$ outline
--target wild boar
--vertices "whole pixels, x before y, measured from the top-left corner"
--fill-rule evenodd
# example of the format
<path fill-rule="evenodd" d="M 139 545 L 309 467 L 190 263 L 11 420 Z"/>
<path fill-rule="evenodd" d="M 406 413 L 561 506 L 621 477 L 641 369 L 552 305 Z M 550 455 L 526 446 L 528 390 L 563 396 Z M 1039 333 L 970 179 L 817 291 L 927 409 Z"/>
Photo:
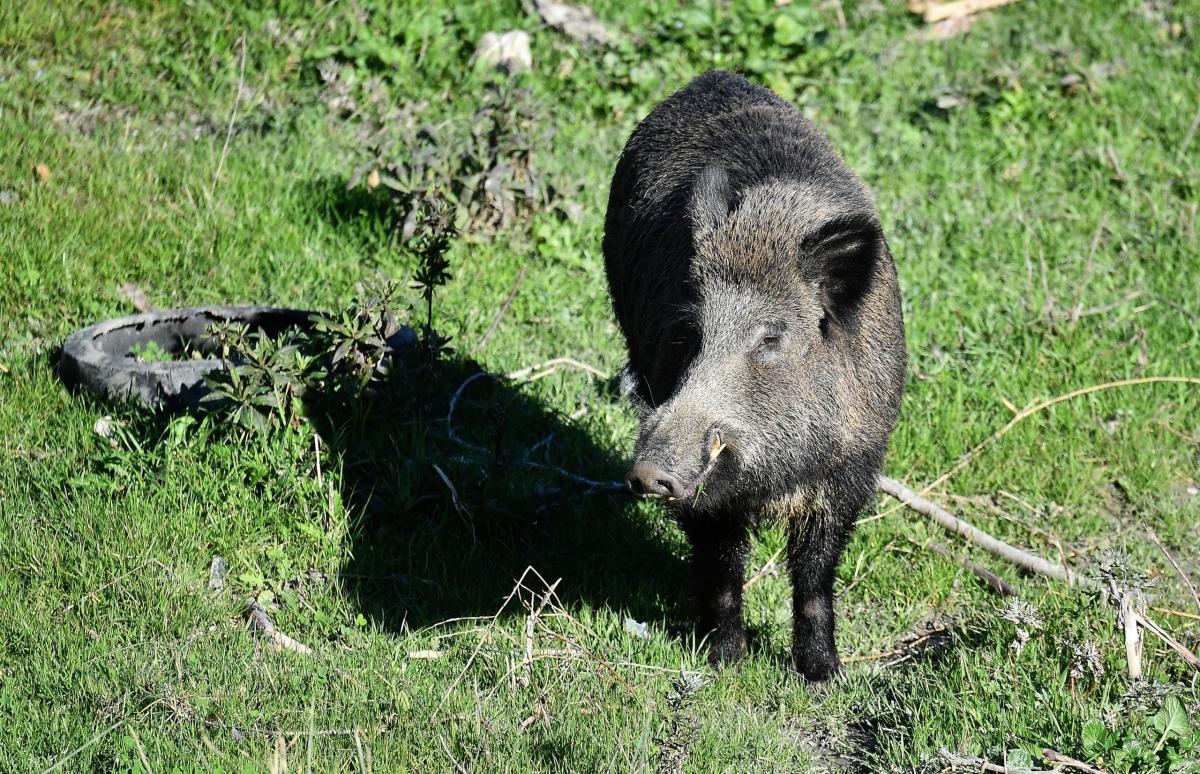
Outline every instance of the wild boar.
<path fill-rule="evenodd" d="M 709 660 L 716 666 L 745 654 L 742 594 L 750 531 L 765 519 L 787 520 L 787 563 L 793 585 L 793 666 L 809 680 L 823 681 L 841 669 L 834 641 L 833 595 L 836 566 L 858 516 L 870 500 L 901 401 L 907 366 L 897 272 L 869 191 L 812 123 L 779 96 L 732 73 L 715 71 L 702 75 L 655 108 L 633 132 L 615 168 L 602 245 L 613 307 L 628 349 L 625 386 L 641 417 L 635 460 L 625 479 L 634 493 L 665 498 L 692 545 L 701 632 L 708 636 Z"/>

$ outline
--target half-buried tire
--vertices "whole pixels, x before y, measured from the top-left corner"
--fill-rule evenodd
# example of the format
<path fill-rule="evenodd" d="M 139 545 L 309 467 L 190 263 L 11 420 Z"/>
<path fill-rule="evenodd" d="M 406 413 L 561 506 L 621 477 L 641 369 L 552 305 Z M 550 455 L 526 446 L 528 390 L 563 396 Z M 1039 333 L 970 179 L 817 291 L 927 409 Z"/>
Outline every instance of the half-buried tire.
<path fill-rule="evenodd" d="M 290 328 L 311 327 L 315 313 L 301 310 L 255 306 L 209 306 L 150 312 L 101 322 L 75 332 L 64 343 L 60 367 L 61 378 L 72 388 L 85 389 L 108 401 L 136 401 L 155 409 L 174 409 L 200 406 L 209 392 L 203 376 L 226 367 L 216 355 L 216 343 L 209 334 L 209 326 L 222 322 L 242 322 L 273 337 Z M 147 360 L 137 355 L 149 347 L 166 358 Z"/>

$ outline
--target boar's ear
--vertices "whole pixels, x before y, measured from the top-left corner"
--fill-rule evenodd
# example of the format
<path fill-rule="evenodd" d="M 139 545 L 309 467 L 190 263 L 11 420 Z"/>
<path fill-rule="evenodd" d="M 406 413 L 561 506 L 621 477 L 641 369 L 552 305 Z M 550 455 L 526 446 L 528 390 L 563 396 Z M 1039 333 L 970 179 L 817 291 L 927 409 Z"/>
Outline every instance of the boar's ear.
<path fill-rule="evenodd" d="M 733 196 L 727 172 L 723 167 L 714 164 L 703 169 L 697 176 L 693 184 L 687 213 L 696 234 L 701 234 L 711 231 L 720 225 L 732 210 Z"/>
<path fill-rule="evenodd" d="M 840 321 L 849 322 L 854 318 L 860 301 L 869 289 L 882 246 L 883 238 L 879 222 L 872 216 L 863 213 L 838 217 L 825 224 L 805 240 L 803 252 L 819 275 L 817 281 L 826 315 Z"/>

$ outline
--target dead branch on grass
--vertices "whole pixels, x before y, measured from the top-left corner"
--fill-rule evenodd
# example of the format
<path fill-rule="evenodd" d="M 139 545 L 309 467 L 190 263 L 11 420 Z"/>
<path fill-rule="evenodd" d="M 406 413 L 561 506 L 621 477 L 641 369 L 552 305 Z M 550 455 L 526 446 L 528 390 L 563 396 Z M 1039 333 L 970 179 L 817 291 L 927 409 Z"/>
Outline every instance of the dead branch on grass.
<path fill-rule="evenodd" d="M 510 292 L 503 302 L 498 312 L 487 330 L 481 338 L 478 344 L 478 349 L 483 349 L 489 339 L 496 329 L 511 305 L 517 294 L 526 275 L 527 266 L 522 266 L 515 282 Z"/>
<path fill-rule="evenodd" d="M 1091 774 L 1107 774 L 1103 770 L 1092 766 L 1084 762 L 1049 748 L 1043 748 L 1042 753 L 1042 757 L 1049 762 L 1059 764 Z"/>
<path fill-rule="evenodd" d="M 976 772 L 992 772 L 996 774 L 1057 774 L 1058 769 L 1046 770 L 1031 770 L 1013 767 L 1005 765 L 994 764 L 982 758 L 970 756 L 960 756 L 943 747 L 940 751 L 941 757 L 955 770 L 961 769 Z"/>
<path fill-rule="evenodd" d="M 251 598 L 247 602 L 246 617 L 251 627 L 266 636 L 277 648 L 305 655 L 312 655 L 312 650 L 308 646 L 295 640 L 277 629 L 264 608 L 255 599 Z"/>
<path fill-rule="evenodd" d="M 925 22 L 932 23 L 949 19 L 965 17 L 1015 2 L 1017 0 L 956 0 L 952 2 L 926 2 L 922 0 L 910 0 L 909 7 L 912 12 L 920 14 Z"/>
<path fill-rule="evenodd" d="M 942 543 L 935 541 L 928 541 L 921 546 L 930 550 L 970 571 L 983 581 L 988 587 L 1001 596 L 1013 596 L 1017 594 L 1016 589 L 994 573 L 964 557 L 954 554 Z"/>
<path fill-rule="evenodd" d="M 993 554 L 1029 571 L 1064 581 L 1071 585 L 1081 584 L 1099 587 L 1095 582 L 1077 575 L 1065 567 L 1051 563 L 1043 558 L 1003 542 L 951 514 L 939 505 L 925 498 L 903 484 L 886 476 L 879 476 L 878 483 L 880 490 L 896 498 L 901 504 L 927 516 L 940 526 Z"/>
<path fill-rule="evenodd" d="M 1016 426 L 1031 416 L 1060 403 L 1100 391 L 1130 386 L 1158 383 L 1174 383 L 1200 385 L 1200 378 L 1183 376 L 1151 376 L 1107 382 L 1077 389 L 1067 393 L 1039 402 L 1016 413 L 1010 421 L 968 451 L 949 469 L 915 494 L 921 497 L 926 496 L 965 467 L 984 449 L 1007 434 Z M 899 504 L 870 518 L 881 518 L 902 508 L 904 504 Z"/>
<path fill-rule="evenodd" d="M 468 387 L 477 380 L 486 377 L 531 382 L 550 374 L 562 367 L 569 367 L 584 371 L 598 378 L 608 378 L 598 369 L 569 357 L 560 357 L 518 370 L 502 374 L 483 371 L 473 374 L 463 381 L 451 396 L 446 417 L 448 437 L 456 443 L 479 454 L 488 454 L 487 450 L 462 438 L 455 429 L 454 416 L 459 402 Z M 527 458 L 534 449 L 530 448 L 518 461 L 521 466 L 548 471 L 587 487 L 582 494 L 614 493 L 626 490 L 625 484 L 618 482 L 594 480 L 557 466 L 536 462 Z M 534 448 L 544 443 L 544 438 Z"/>
<path fill-rule="evenodd" d="M 928 516 L 937 524 L 997 556 L 1029 571 L 1066 582 L 1070 585 L 1112 596 L 1119 604 L 1119 620 L 1124 628 L 1127 659 L 1131 678 L 1140 674 L 1141 637 L 1139 626 L 1155 634 L 1193 668 L 1200 672 L 1200 658 L 1146 616 L 1144 601 L 1139 605 L 1133 594 L 1114 587 L 1106 586 L 1094 579 L 1074 573 L 1064 565 L 1054 564 L 1041 557 L 1010 545 L 954 516 L 940 506 L 926 499 L 899 482 L 881 475 L 877 481 L 880 489 L 898 499 L 902 504 Z"/>

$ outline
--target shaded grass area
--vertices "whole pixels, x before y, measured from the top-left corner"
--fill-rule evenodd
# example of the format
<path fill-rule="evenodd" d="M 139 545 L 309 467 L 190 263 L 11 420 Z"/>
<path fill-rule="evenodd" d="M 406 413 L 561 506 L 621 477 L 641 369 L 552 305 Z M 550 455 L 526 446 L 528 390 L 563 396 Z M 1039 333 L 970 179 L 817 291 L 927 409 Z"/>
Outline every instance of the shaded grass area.
<path fill-rule="evenodd" d="M 734 671 L 708 673 L 692 630 L 684 541 L 659 509 L 582 491 L 567 477 L 518 463 L 538 443 L 539 460 L 594 479 L 619 478 L 634 424 L 609 385 L 566 369 L 529 384 L 474 383 L 457 421 L 464 438 L 498 452 L 486 460 L 447 441 L 446 399 L 475 366 L 505 372 L 567 353 L 612 374 L 623 357 L 605 295 L 599 246 L 609 173 L 629 130 L 655 102 L 709 66 L 737 67 L 796 101 L 871 184 L 901 271 L 913 374 L 886 468 L 915 487 L 933 479 L 1022 407 L 1081 386 L 1149 374 L 1198 374 L 1200 139 L 1196 138 L 1197 3 L 1024 3 L 984 16 L 963 36 L 933 42 L 902 8 L 844 1 L 845 29 L 833 7 L 596 3 L 621 42 L 609 49 L 582 49 L 512 4 L 282 4 L 263 10 L 133 3 L 0 7 L 0 398 L 0 748 L 0 769 L 93 769 L 260 770 L 282 755 L 293 768 L 373 770 L 638 770 L 676 763 L 685 770 L 935 770 L 941 746 L 996 761 L 1049 746 L 1114 771 L 1165 771 L 1197 755 L 1194 729 L 1166 734 L 1154 721 L 1172 697 L 1197 712 L 1193 675 L 1155 640 L 1147 641 L 1147 682 L 1128 682 L 1112 608 L 977 555 L 1039 608 L 1042 626 L 1020 653 L 998 603 L 971 575 L 919 547 L 937 534 L 916 516 L 897 511 L 858 530 L 841 564 L 839 648 L 852 660 L 845 683 L 815 691 L 785 671 L 790 616 L 786 578 L 768 574 L 749 590 L 750 657 Z M 482 32 L 516 27 L 531 31 L 535 69 L 522 77 L 555 133 L 535 148 L 538 169 L 583 206 L 578 224 L 546 210 L 491 238 L 467 233 L 451 252 L 453 280 L 437 300 L 436 322 L 459 352 L 438 380 L 294 431 L 245 438 L 201 416 L 155 417 L 68 393 L 54 377 L 55 348 L 75 327 L 130 311 L 119 286 L 136 282 L 156 306 L 245 301 L 334 310 L 375 270 L 408 277 L 414 262 L 395 244 L 387 201 L 345 184 L 364 156 L 362 117 L 387 106 L 420 105 L 417 121 L 469 122 L 491 75 L 468 62 Z M 1200 613 L 1145 531 L 1150 526 L 1195 579 L 1200 467 L 1200 393 L 1180 384 L 1099 392 L 1038 414 L 996 443 L 936 493 L 991 533 L 1082 569 L 1114 547 L 1153 580 L 1151 607 Z M 313 658 L 273 650 L 241 622 L 245 598 L 265 601 L 278 628 L 315 649 Z M 1155 611 L 1177 638 L 1197 649 L 1197 620 Z M 1071 645 L 1097 643 L 1104 673 L 1080 673 Z M 317 68 L 332 61 L 357 109 L 346 111 Z M 532 641 L 542 655 L 525 666 L 527 612 L 549 598 Z M 523 284 L 486 347 L 477 345 L 523 269 Z M 757 568 L 783 543 L 769 528 L 754 547 Z M 535 574 L 493 621 L 528 565 L 555 586 L 553 597 Z M 230 563 L 224 590 L 207 584 L 214 554 Z M 896 646 L 934 630 L 946 633 L 917 655 Z M 92 432 L 104 414 L 118 427 L 111 441 Z M 461 511 L 431 461 L 457 486 Z M 626 628 L 625 618 L 649 625 L 645 639 Z"/>

